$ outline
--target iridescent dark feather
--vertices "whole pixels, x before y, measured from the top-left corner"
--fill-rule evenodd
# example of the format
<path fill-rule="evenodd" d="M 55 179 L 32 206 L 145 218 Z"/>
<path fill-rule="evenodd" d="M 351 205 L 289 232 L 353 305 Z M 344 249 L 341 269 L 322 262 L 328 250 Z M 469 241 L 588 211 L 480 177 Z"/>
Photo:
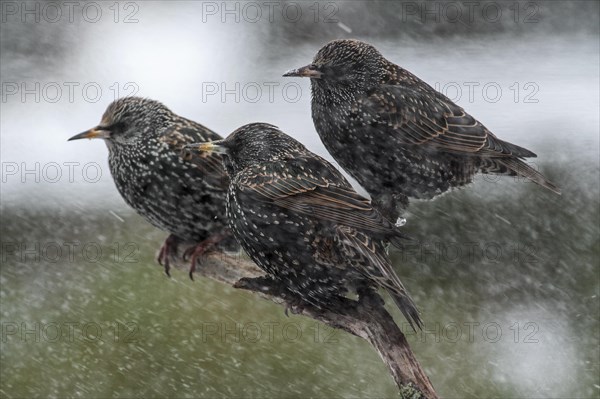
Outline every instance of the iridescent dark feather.
<path fill-rule="evenodd" d="M 229 223 L 234 234 L 247 253 L 262 269 L 279 282 L 296 298 L 303 302 L 326 307 L 339 295 L 344 295 L 348 288 L 357 292 L 360 287 L 382 288 L 388 291 L 412 325 L 418 327 L 422 325 L 417 309 L 393 269 L 384 248 L 384 240 L 400 240 L 403 236 L 396 227 L 371 206 L 370 202 L 355 192 L 343 176 L 328 162 L 312 153 L 299 143 L 273 126 L 265 124 L 251 124 L 240 128 L 217 144 L 225 153 L 224 162 L 231 176 L 227 205 Z"/>
<path fill-rule="evenodd" d="M 215 237 L 229 234 L 225 217 L 225 198 L 229 181 L 218 154 L 183 154 L 183 149 L 187 144 L 217 140 L 222 137 L 198 123 L 179 116 L 157 101 L 136 97 L 126 97 L 115 101 L 109 105 L 98 126 L 71 139 L 99 137 L 105 139 L 109 152 L 109 167 L 117 188 L 124 200 L 142 216 L 156 227 L 171 234 L 160 251 L 159 261 L 169 273 L 169 256 L 175 253 L 180 243 L 199 243 L 197 248 L 206 249 L 209 242 L 211 247 Z M 192 271 L 199 253 L 195 251 L 192 255 Z M 227 241 L 228 249 L 235 249 L 233 242 Z"/>
<path fill-rule="evenodd" d="M 497 138 L 482 124 L 445 96 L 408 71 L 388 61 L 372 45 L 354 40 L 335 40 L 321 48 L 309 66 L 288 72 L 286 76 L 311 76 L 312 100 L 312 114 L 316 129 L 326 148 L 339 164 L 369 192 L 375 201 L 400 196 L 422 199 L 431 199 L 455 187 L 460 187 L 472 182 L 476 173 L 491 173 L 525 177 L 558 194 L 560 189 L 524 162 L 522 158 L 535 157 L 533 152 Z"/>

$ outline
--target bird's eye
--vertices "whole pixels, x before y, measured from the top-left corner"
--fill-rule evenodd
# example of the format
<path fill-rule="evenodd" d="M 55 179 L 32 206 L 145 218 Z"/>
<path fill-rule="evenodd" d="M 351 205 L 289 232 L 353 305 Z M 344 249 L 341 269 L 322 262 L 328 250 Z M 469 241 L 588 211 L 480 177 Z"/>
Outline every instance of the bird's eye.
<path fill-rule="evenodd" d="M 122 132 L 125 130 L 125 126 L 124 123 L 120 122 L 116 122 L 107 126 L 106 129 L 112 132 L 113 134 Z"/>

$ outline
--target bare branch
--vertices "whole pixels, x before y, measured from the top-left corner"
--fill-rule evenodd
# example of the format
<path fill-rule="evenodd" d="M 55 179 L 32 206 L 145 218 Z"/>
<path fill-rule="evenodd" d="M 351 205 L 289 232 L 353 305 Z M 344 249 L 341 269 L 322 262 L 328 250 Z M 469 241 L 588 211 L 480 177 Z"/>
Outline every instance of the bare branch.
<path fill-rule="evenodd" d="M 308 305 L 295 309 L 295 313 L 320 321 L 327 325 L 344 331 L 367 340 L 376 350 L 386 365 L 400 390 L 402 397 L 411 398 L 421 397 L 434 399 L 438 397 L 429 379 L 413 354 L 404 335 L 394 321 L 391 315 L 376 301 L 359 301 L 339 297 L 327 310 Z M 202 264 L 196 267 L 196 274 L 239 288 L 257 292 L 262 296 L 288 308 L 285 297 L 275 285 L 269 284 L 269 279 L 259 279 L 265 275 L 252 261 L 239 256 L 230 256 L 219 253 L 214 253 L 202 258 Z M 179 259 L 175 263 L 178 268 L 187 267 L 186 263 Z"/>

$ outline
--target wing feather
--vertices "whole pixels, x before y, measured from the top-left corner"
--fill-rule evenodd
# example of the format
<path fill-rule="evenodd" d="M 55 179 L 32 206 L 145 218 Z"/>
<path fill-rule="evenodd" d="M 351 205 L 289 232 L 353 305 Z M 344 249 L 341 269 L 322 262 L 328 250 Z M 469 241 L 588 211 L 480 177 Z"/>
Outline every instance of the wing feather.
<path fill-rule="evenodd" d="M 267 201 L 283 208 L 304 214 L 310 215 L 324 222 L 349 226 L 373 234 L 377 237 L 385 238 L 390 237 L 403 237 L 394 225 L 386 219 L 372 206 L 370 201 L 358 194 L 340 173 L 328 163 L 329 168 L 317 178 L 307 173 L 315 159 L 311 158 L 299 158 L 286 163 L 286 175 L 269 174 L 268 165 L 261 165 L 260 169 L 253 170 L 248 174 L 253 176 L 247 179 L 242 178 L 238 182 L 242 190 L 247 194 L 252 194 L 256 200 Z"/>
<path fill-rule="evenodd" d="M 466 155 L 472 155 L 492 157 L 536 157 L 531 151 L 499 139 L 495 136 L 482 124 L 449 99 L 412 75 L 410 79 L 391 81 L 374 89 L 367 94 L 368 98 L 361 102 L 376 108 L 380 126 L 377 129 L 382 129 L 398 143 L 408 145 L 420 146 L 427 150 L 444 151 Z M 397 75 L 410 73 L 402 70 Z"/>

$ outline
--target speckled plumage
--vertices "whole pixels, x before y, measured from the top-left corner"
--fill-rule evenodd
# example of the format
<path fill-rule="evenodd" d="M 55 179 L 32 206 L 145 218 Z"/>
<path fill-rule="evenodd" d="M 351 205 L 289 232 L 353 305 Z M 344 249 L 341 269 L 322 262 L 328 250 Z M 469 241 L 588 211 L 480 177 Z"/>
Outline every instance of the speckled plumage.
<path fill-rule="evenodd" d="M 537 156 L 529 150 L 498 139 L 482 124 L 449 99 L 408 71 L 388 61 L 371 45 L 355 40 L 336 40 L 320 48 L 311 65 L 287 73 L 283 76 L 300 76 L 311 77 L 312 99 L 312 116 L 317 131 L 326 148 L 345 170 L 358 180 L 376 201 L 403 197 L 430 199 L 453 188 L 469 184 L 477 173 L 487 173 L 523 176 L 559 194 L 559 189 L 521 159 Z"/>
<path fill-rule="evenodd" d="M 325 160 L 310 152 L 301 144 L 271 125 L 256 123 L 241 127 L 224 140 L 214 143 L 223 155 L 224 163 L 231 179 L 227 201 L 227 214 L 230 227 L 238 241 L 251 258 L 271 277 L 283 285 L 293 298 L 318 306 L 325 306 L 337 295 L 343 295 L 348 288 L 360 293 L 362 289 L 385 288 L 411 324 L 421 325 L 417 309 L 395 273 L 385 252 L 383 240 L 398 241 L 403 237 L 396 227 L 371 206 L 370 201 L 360 196 L 337 170 Z"/>
<path fill-rule="evenodd" d="M 229 234 L 226 227 L 225 212 L 225 202 L 228 179 L 218 155 L 186 156 L 181 152 L 186 144 L 222 139 L 218 134 L 195 122 L 177 115 L 159 102 L 139 97 L 125 97 L 115 101 L 108 106 L 98 127 L 76 136 L 71 139 L 100 137 L 105 139 L 109 152 L 109 167 L 117 188 L 125 201 L 154 226 L 171 234 L 160 251 L 159 262 L 164 263 L 167 275 L 169 271 L 169 257 L 179 243 L 199 243 L 200 252 Z M 201 253 L 192 253 L 192 272 L 196 256 Z"/>

